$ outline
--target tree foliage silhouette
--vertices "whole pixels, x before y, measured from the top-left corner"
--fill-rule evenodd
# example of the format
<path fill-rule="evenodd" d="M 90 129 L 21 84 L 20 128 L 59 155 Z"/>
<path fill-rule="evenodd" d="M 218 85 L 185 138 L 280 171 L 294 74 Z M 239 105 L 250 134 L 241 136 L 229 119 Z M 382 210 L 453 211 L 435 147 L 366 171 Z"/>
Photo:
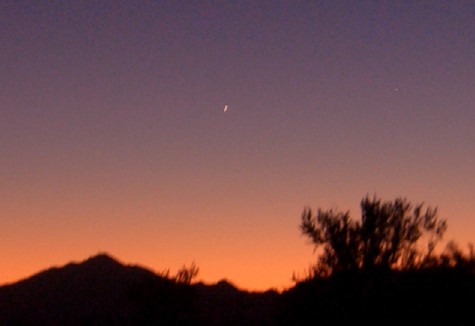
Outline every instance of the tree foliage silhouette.
<path fill-rule="evenodd" d="M 361 221 L 355 221 L 351 219 L 349 211 L 341 212 L 330 209 L 326 211 L 319 209 L 315 216 L 310 208 L 305 208 L 302 214 L 300 227 L 302 234 L 310 238 L 316 250 L 321 247 L 322 251 L 313 272 L 314 276 L 328 276 L 335 273 L 360 270 L 368 271 L 415 268 L 423 265 L 433 254 L 434 249 L 437 243 L 442 237 L 447 228 L 446 220 L 438 220 L 437 209 L 429 207 L 424 209 L 422 204 L 412 205 L 406 198 L 397 198 L 393 201 L 384 202 L 375 196 L 371 198 L 367 196 L 361 200 Z M 427 240 L 427 249 L 423 251 L 417 243 L 425 236 Z"/>

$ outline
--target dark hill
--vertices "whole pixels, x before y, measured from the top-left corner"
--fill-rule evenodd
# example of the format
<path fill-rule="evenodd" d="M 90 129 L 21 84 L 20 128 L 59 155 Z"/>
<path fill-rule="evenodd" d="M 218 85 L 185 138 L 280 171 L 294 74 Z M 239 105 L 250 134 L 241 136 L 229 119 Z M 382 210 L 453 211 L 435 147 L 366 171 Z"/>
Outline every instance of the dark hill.
<path fill-rule="evenodd" d="M 279 294 L 275 291 L 259 292 L 248 292 L 240 290 L 227 281 L 223 280 L 214 285 L 206 285 L 199 283 L 193 286 L 196 300 L 194 314 L 198 320 L 207 325 L 275 325 L 274 318 L 275 313 L 274 308 L 279 298 Z"/>
<path fill-rule="evenodd" d="M 166 320 L 169 316 L 170 309 L 177 309 L 177 304 L 185 304 L 186 293 L 170 280 L 160 277 L 145 269 L 135 266 L 124 266 L 109 256 L 105 255 L 98 255 L 80 263 L 72 263 L 60 268 L 53 268 L 42 272 L 20 282 L 0 288 L 0 325 L 14 324 L 34 325 L 85 324 L 115 324 L 143 322 L 159 318 Z"/>
<path fill-rule="evenodd" d="M 142 267 L 123 265 L 108 255 L 101 254 L 79 263 L 71 263 L 59 268 L 51 268 L 17 283 L 0 287 L 0 325 L 104 325 L 191 324 L 232 324 L 251 323 L 268 324 L 271 306 L 268 296 L 240 291 L 229 283 L 222 281 L 215 285 L 207 285 L 203 284 L 189 285 L 177 283 L 173 280 L 162 277 Z M 277 293 L 272 293 L 270 297 L 275 297 Z"/>

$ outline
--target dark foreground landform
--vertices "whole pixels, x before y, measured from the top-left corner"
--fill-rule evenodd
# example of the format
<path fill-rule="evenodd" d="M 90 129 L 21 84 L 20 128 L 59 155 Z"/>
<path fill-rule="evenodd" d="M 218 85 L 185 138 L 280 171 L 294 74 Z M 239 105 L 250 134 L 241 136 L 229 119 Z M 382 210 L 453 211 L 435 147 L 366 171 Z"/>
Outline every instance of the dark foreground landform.
<path fill-rule="evenodd" d="M 364 322 L 368 324 L 441 324 L 446 320 L 452 325 L 475 325 L 475 274 L 472 270 L 461 268 L 437 268 L 405 272 L 363 273 L 340 275 L 326 279 L 303 281 L 280 293 L 270 290 L 266 292 L 245 292 L 225 281 L 212 285 L 200 283 L 184 284 L 156 274 L 142 267 L 123 265 L 107 255 L 98 255 L 80 263 L 72 263 L 60 268 L 49 269 L 17 283 L 0 287 L 0 325 L 305 325 L 312 324 L 323 325 Z"/>

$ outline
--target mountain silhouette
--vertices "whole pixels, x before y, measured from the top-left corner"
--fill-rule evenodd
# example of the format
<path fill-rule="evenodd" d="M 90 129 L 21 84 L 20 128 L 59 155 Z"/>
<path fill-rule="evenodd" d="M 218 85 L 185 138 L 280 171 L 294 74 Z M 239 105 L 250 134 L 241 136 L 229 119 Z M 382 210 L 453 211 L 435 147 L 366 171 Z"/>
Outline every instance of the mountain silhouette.
<path fill-rule="evenodd" d="M 174 283 L 170 280 L 160 277 L 148 270 L 137 266 L 125 266 L 106 254 L 100 254 L 81 263 L 70 263 L 63 267 L 48 269 L 20 282 L 0 288 L 0 324 L 68 324 L 72 322 L 80 324 L 111 324 L 146 321 L 150 319 L 156 318 L 174 303 L 175 296 L 179 292 Z"/>
<path fill-rule="evenodd" d="M 277 294 L 272 292 L 268 295 L 254 294 L 239 290 L 227 281 L 221 281 L 213 286 L 200 283 L 194 285 L 180 284 L 169 278 L 162 277 L 143 267 L 123 264 L 107 254 L 100 254 L 79 263 L 70 263 L 62 267 L 50 268 L 20 282 L 0 287 L 0 325 L 99 325 L 198 324 L 266 324 L 271 315 L 272 300 Z"/>

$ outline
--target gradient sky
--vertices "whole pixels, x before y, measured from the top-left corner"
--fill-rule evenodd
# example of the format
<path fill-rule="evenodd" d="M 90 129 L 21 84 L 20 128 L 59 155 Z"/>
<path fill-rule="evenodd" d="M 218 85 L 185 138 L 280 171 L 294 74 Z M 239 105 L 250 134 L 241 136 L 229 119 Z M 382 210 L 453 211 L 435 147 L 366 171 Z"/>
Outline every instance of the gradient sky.
<path fill-rule="evenodd" d="M 439 217 L 448 219 L 447 239 L 454 238 L 462 247 L 475 238 L 475 3 L 471 1 L 34 1 L 4 0 L 0 2 L 0 262 L 0 284 L 15 281 L 47 267 L 82 260 L 104 250 L 126 263 L 137 263 L 158 271 L 170 268 L 172 272 L 194 260 L 200 268 L 199 279 L 211 283 L 226 278 L 241 288 L 258 290 L 291 286 L 292 272 L 303 272 L 314 259 L 312 248 L 298 230 L 303 207 L 348 209 L 359 219 L 359 201 L 367 194 L 376 194 L 389 201 L 397 196 L 439 207 Z"/>

